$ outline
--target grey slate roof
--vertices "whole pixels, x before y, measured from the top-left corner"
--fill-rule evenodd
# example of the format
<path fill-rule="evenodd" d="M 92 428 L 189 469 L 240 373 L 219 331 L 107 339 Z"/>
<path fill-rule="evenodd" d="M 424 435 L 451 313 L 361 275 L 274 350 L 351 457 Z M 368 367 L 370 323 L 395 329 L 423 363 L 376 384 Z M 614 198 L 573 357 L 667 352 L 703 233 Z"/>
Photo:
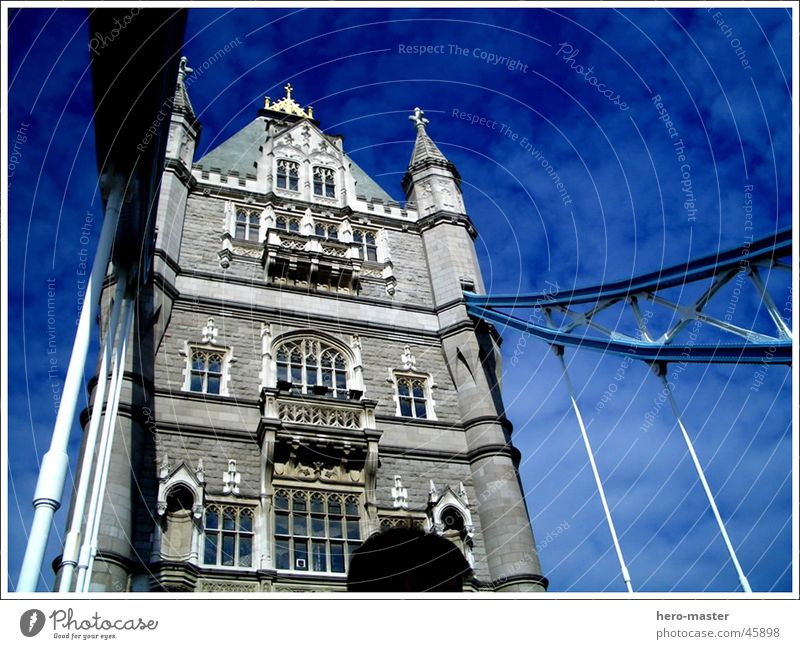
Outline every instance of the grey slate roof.
<path fill-rule="evenodd" d="M 256 162 L 261 158 L 259 147 L 267 140 L 266 123 L 263 119 L 255 119 L 235 134 L 194 163 L 204 170 L 219 169 L 224 175 L 234 171 L 238 173 L 240 177 L 244 177 L 248 174 L 255 175 L 256 171 Z"/>
<path fill-rule="evenodd" d="M 265 143 L 267 138 L 266 128 L 267 124 L 265 120 L 257 118 L 197 161 L 194 166 L 199 167 L 206 171 L 213 169 L 219 169 L 221 173 L 228 174 L 232 171 L 237 172 L 241 178 L 249 174 L 254 175 L 256 171 L 256 163 L 261 157 L 259 147 Z M 356 194 L 365 196 L 369 199 L 378 199 L 384 202 L 395 200 L 384 190 L 362 169 L 350 157 L 345 154 L 345 158 L 351 165 L 351 171 L 356 183 Z"/>
<path fill-rule="evenodd" d="M 363 170 L 348 156 L 345 154 L 346 159 L 351 163 L 351 171 L 356 183 L 356 194 L 365 196 L 369 199 L 379 199 L 385 202 L 394 201 L 394 199 L 386 192 Z"/>

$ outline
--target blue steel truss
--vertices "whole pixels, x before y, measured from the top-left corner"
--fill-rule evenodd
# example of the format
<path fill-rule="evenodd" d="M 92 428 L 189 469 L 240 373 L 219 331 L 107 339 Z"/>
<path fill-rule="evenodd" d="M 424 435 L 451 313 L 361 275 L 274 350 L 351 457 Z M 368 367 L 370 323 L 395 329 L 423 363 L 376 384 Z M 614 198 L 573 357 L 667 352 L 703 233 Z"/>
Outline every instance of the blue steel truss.
<path fill-rule="evenodd" d="M 789 364 L 792 358 L 793 332 L 781 316 L 761 277 L 761 271 L 791 271 L 791 265 L 780 259 L 791 255 L 792 239 L 791 229 L 785 229 L 770 236 L 729 251 L 718 253 L 626 280 L 570 291 L 488 296 L 464 292 L 468 314 L 494 324 L 511 327 L 530 334 L 556 346 L 576 347 L 631 357 L 648 362 L 669 362 Z M 742 272 L 746 273 L 775 325 L 775 335 L 761 333 L 723 321 L 703 311 L 715 294 Z M 740 338 L 741 343 L 683 345 L 675 338 L 689 323 L 699 321 Z M 596 315 L 621 301 L 632 312 L 639 334 L 635 337 L 607 327 L 594 320 Z M 678 316 L 678 322 L 657 337 L 649 331 L 639 305 L 647 300 L 671 310 Z M 710 287 L 694 302 L 684 305 L 674 303 L 658 294 L 666 289 L 708 279 L 712 280 Z M 548 326 L 501 312 L 500 308 L 531 308 L 544 310 Z M 590 336 L 574 332 L 581 326 L 600 332 L 602 336 Z M 553 313 L 560 313 L 564 319 L 558 325 L 554 325 Z M 588 310 L 575 309 L 576 305 L 591 305 Z"/>

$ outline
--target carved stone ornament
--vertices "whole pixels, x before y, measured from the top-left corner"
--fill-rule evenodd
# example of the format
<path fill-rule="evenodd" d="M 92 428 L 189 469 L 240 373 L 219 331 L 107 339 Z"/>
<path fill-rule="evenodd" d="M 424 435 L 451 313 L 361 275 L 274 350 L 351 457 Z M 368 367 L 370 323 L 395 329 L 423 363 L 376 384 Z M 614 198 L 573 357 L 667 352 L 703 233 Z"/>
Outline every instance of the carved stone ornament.
<path fill-rule="evenodd" d="M 238 495 L 240 490 L 241 474 L 236 469 L 236 460 L 231 459 L 228 463 L 228 470 L 223 473 L 223 494 L 229 494 Z"/>
<path fill-rule="evenodd" d="M 393 507 L 396 509 L 408 509 L 408 493 L 407 488 L 403 487 L 400 475 L 394 475 L 394 485 L 391 490 L 391 494 L 393 499 Z"/>
<path fill-rule="evenodd" d="M 403 369 L 408 370 L 416 370 L 416 360 L 414 356 L 411 352 L 410 346 L 406 344 L 403 351 L 402 358 Z"/>
<path fill-rule="evenodd" d="M 218 334 L 218 328 L 215 326 L 213 317 L 209 317 L 206 324 L 202 330 L 202 343 L 208 343 L 215 344 Z"/>

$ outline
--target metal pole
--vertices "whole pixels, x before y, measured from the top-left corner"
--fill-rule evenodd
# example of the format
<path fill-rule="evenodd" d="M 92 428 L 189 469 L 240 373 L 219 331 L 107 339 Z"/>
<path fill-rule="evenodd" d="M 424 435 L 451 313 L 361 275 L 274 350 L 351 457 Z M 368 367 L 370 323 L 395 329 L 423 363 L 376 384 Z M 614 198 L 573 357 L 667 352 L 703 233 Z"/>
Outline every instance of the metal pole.
<path fill-rule="evenodd" d="M 125 298 L 122 307 L 122 318 L 124 323 L 116 345 L 116 353 L 112 375 L 110 400 L 106 409 L 101 436 L 101 444 L 87 519 L 86 534 L 81 550 L 79 559 L 76 592 L 88 592 L 91 584 L 91 572 L 95 553 L 101 514 L 114 438 L 119 403 L 123 381 L 127 350 L 127 341 L 134 312 L 132 298 Z"/>
<path fill-rule="evenodd" d="M 743 591 L 748 593 L 752 592 L 749 582 L 743 571 L 727 532 L 702 468 L 687 431 L 683 424 L 673 393 L 667 378 L 666 363 L 659 366 L 654 366 L 654 370 L 662 382 L 675 417 L 682 433 L 700 480 L 705 492 L 730 556 L 738 575 Z"/>
<path fill-rule="evenodd" d="M 119 325 L 120 308 L 125 295 L 126 276 L 124 272 L 117 275 L 117 286 L 109 326 L 106 332 L 90 422 L 85 443 L 85 447 L 69 530 L 67 534 L 61 561 L 59 592 L 70 592 L 72 588 L 72 581 L 79 554 L 79 547 L 89 485 L 91 477 L 98 435 L 106 398 L 107 374 Z"/>
<path fill-rule="evenodd" d="M 17 586 L 17 592 L 34 592 L 37 588 L 54 514 L 61 504 L 66 476 L 69 468 L 68 445 L 82 382 L 91 335 L 91 326 L 95 319 L 102 285 L 108 266 L 110 255 L 125 192 L 125 181 L 123 177 L 113 175 L 107 201 L 103 225 L 90 276 L 87 282 L 87 296 L 83 304 L 55 425 L 49 449 L 42 460 L 33 500 L 34 516 Z"/>
<path fill-rule="evenodd" d="M 624 582 L 629 593 L 633 593 L 631 578 L 624 559 L 604 490 L 595 461 L 592 449 L 578 404 L 574 388 L 568 373 L 564 357 L 564 347 L 552 347 L 561 362 L 562 373 L 581 432 L 583 440 L 608 524 Z"/>

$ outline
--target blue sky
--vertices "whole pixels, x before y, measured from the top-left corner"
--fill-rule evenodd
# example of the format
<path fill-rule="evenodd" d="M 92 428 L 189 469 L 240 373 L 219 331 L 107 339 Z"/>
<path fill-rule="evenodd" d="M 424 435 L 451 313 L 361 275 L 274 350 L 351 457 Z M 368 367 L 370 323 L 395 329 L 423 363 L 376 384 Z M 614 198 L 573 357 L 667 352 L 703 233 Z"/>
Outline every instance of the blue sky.
<path fill-rule="evenodd" d="M 188 90 L 203 127 L 198 158 L 251 121 L 266 95 L 278 98 L 289 81 L 299 102 L 311 105 L 324 130 L 344 134 L 346 151 L 397 200 L 415 132 L 405 116 L 419 104 L 430 120 L 429 133 L 462 173 L 467 208 L 481 235 L 476 242 L 488 293 L 514 293 L 592 285 L 627 277 L 739 245 L 791 225 L 791 14 L 785 9 L 362 9 L 190 10 L 184 53 L 199 73 Z M 9 589 L 14 586 L 25 544 L 38 463 L 47 446 L 55 417 L 53 394 L 62 388 L 77 317 L 81 250 L 95 245 L 102 213 L 96 187 L 86 12 L 78 9 L 24 9 L 9 18 L 9 376 L 8 524 Z M 639 427 L 661 388 L 646 366 L 580 350 L 567 357 L 636 590 L 732 592 L 739 584 L 670 411 L 663 408 L 646 432 Z M 757 392 L 753 388 L 755 366 L 696 366 L 684 371 L 675 393 L 742 564 L 755 591 L 791 590 L 791 378 L 787 367 L 771 367 Z M 553 592 L 624 590 L 599 500 L 555 357 L 543 343 L 505 330 L 504 397 L 523 459 L 521 473 L 544 571 Z M 742 298 L 736 317 L 760 323 L 764 316 L 754 300 Z M 56 323 L 48 332 L 47 289 L 55 280 Z M 58 514 L 49 557 L 59 552 L 66 507 Z M 790 298 L 787 280 L 770 278 L 779 306 Z M 743 208 L 747 186 L 752 186 L 752 220 Z M 214 61 L 214 52 L 233 40 L 232 52 Z M 71 450 L 76 457 L 81 437 L 76 425 Z M 412 46 L 433 46 L 421 54 L 410 53 Z M 612 383 L 613 397 L 597 408 Z M 722 292 L 719 309 L 731 298 Z"/>

